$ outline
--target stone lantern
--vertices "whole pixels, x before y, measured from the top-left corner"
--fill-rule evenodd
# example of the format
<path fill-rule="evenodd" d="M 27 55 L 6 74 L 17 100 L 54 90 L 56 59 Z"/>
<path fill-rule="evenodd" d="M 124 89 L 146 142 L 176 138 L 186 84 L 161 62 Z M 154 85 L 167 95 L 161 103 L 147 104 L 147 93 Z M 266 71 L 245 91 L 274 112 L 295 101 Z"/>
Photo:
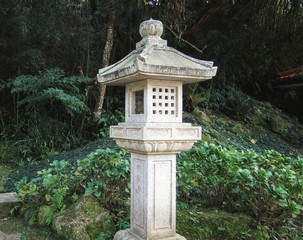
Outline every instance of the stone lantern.
<path fill-rule="evenodd" d="M 196 141 L 201 139 L 201 127 L 194 127 L 189 123 L 182 123 L 182 88 L 183 84 L 207 80 L 215 76 L 218 67 L 213 67 L 213 62 L 199 60 L 188 56 L 174 49 L 167 46 L 167 41 L 160 38 L 163 31 L 163 24 L 159 21 L 151 19 L 140 24 L 140 33 L 143 38 L 140 42 L 136 44 L 136 49 L 117 63 L 99 70 L 98 81 L 103 84 L 126 87 L 125 100 L 125 122 L 110 127 L 110 137 L 114 138 L 117 144 L 131 152 L 131 220 L 130 229 L 117 232 L 114 239 L 119 240 L 125 239 L 146 240 L 165 239 L 169 240 L 186 239 L 176 233 L 176 154 L 182 151 L 190 149 Z"/>

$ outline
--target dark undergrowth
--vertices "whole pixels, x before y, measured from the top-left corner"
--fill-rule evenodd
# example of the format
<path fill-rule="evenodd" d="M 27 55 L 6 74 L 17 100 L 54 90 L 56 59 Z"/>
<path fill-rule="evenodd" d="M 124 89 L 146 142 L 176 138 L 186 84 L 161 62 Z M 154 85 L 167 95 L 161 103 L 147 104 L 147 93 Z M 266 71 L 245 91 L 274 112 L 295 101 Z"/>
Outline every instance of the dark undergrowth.
<path fill-rule="evenodd" d="M 67 161 L 73 166 L 77 165 L 77 160 L 84 159 L 87 155 L 96 150 L 102 148 L 111 148 L 115 146 L 115 142 L 109 138 L 103 138 L 94 141 L 86 145 L 79 148 L 56 155 L 52 156 L 48 158 L 31 164 L 26 166 L 21 166 L 14 169 L 7 178 L 6 183 L 5 181 L 4 187 L 7 192 L 15 190 L 15 183 L 19 181 L 26 176 L 28 180 L 30 180 L 37 177 L 37 172 L 50 167 L 50 164 L 56 160 L 58 161 L 63 160 Z"/>

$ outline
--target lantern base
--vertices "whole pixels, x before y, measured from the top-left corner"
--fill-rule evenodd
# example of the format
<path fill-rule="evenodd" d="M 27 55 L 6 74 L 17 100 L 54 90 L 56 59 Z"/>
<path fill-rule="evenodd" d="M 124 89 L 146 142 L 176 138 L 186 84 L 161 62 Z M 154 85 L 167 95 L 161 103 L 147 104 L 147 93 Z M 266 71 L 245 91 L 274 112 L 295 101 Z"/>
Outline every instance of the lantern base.
<path fill-rule="evenodd" d="M 117 232 L 114 237 L 114 240 L 152 240 L 149 238 L 144 239 L 131 232 L 130 228 L 125 230 L 122 230 Z M 187 240 L 184 237 L 178 234 L 176 234 L 176 235 L 172 237 L 158 238 L 151 238 L 154 240 Z"/>

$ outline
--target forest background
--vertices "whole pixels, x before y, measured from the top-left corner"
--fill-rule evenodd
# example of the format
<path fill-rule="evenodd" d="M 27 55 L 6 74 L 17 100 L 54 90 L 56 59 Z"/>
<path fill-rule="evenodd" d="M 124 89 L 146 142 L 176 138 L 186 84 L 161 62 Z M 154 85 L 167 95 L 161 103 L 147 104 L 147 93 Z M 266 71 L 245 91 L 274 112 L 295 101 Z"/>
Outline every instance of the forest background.
<path fill-rule="evenodd" d="M 169 45 L 195 58 L 214 61 L 219 70 L 216 77 L 212 80 L 193 87 L 186 94 L 194 91 L 202 97 L 194 99 L 184 96 L 185 110 L 190 112 L 198 104 L 206 109 L 217 110 L 241 117 L 248 111 L 247 102 L 239 92 L 241 90 L 261 100 L 268 100 L 274 102 L 274 88 L 277 84 L 277 73 L 292 68 L 302 65 L 303 55 L 303 1 L 297 0 L 204 0 L 159 0 L 155 1 L 137 0 L 2 0 L 0 4 L 0 83 L 0 140 L 14 150 L 16 159 L 25 159 L 30 162 L 51 153 L 72 149 L 98 137 L 107 135 L 108 125 L 123 121 L 124 95 L 122 88 L 108 88 L 103 102 L 105 89 L 97 83 L 96 76 L 98 69 L 120 60 L 135 48 L 135 44 L 141 39 L 138 30 L 140 22 L 150 18 L 161 20 L 165 26 L 162 38 L 167 39 Z M 231 105 L 227 98 L 233 98 L 237 105 Z"/>
<path fill-rule="evenodd" d="M 302 239 L 303 161 L 302 157 L 303 127 L 303 108 L 302 78 L 303 52 L 303 0 L 51 0 L 0 0 L 0 168 L 0 191 L 17 191 L 22 201 L 19 212 L 29 222 L 31 216 L 37 224 L 37 214 L 43 203 L 52 209 L 47 219 L 49 225 L 55 213 L 61 212 L 81 195 L 88 193 L 97 197 L 104 207 L 115 215 L 116 229 L 108 234 L 107 239 L 112 239 L 112 234 L 117 230 L 128 226 L 129 209 L 128 205 L 129 157 L 125 151 L 115 148 L 113 141 L 108 139 L 109 126 L 124 121 L 124 88 L 100 86 L 96 78 L 99 69 L 116 62 L 130 53 L 141 39 L 138 29 L 141 22 L 150 18 L 161 20 L 165 28 L 162 38 L 168 40 L 168 45 L 186 54 L 199 59 L 213 61 L 218 70 L 216 77 L 209 81 L 185 86 L 183 100 L 185 121 L 203 126 L 203 142 L 196 143 L 196 147 L 178 156 L 178 213 L 202 206 L 215 207 L 221 210 L 248 214 L 262 224 L 262 229 L 266 228 L 264 239 Z M 189 235 L 209 234 L 209 238 L 227 239 L 223 234 L 240 235 L 234 228 L 216 226 L 208 233 L 198 220 L 192 227 L 185 218 L 180 217 L 179 230 Z M 290 78 L 281 79 L 281 72 L 295 68 L 297 75 Z M 245 239 L 262 239 L 247 235 L 254 233 L 240 230 Z M 288 90 L 279 86 L 284 83 L 288 85 L 295 84 L 296 88 Z M 286 114 L 270 104 L 280 107 L 296 116 Z M 195 219 L 200 219 L 197 208 Z M 7 225 L 0 225 L 0 232 Z M 201 239 L 193 235 L 191 239 Z"/>

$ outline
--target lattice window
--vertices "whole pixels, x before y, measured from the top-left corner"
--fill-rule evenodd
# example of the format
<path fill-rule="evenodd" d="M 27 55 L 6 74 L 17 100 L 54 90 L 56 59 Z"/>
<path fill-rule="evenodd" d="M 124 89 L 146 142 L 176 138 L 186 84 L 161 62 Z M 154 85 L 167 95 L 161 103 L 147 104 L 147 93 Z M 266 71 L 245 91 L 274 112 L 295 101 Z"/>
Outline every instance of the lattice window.
<path fill-rule="evenodd" d="M 134 113 L 137 114 L 143 114 L 144 112 L 144 90 L 139 90 L 141 91 L 135 91 L 134 94 L 134 107 L 133 105 Z"/>
<path fill-rule="evenodd" d="M 176 87 L 153 87 L 152 90 L 152 113 L 154 114 L 161 115 L 165 115 L 176 116 L 176 105 L 177 98 L 176 94 L 177 90 Z"/>

